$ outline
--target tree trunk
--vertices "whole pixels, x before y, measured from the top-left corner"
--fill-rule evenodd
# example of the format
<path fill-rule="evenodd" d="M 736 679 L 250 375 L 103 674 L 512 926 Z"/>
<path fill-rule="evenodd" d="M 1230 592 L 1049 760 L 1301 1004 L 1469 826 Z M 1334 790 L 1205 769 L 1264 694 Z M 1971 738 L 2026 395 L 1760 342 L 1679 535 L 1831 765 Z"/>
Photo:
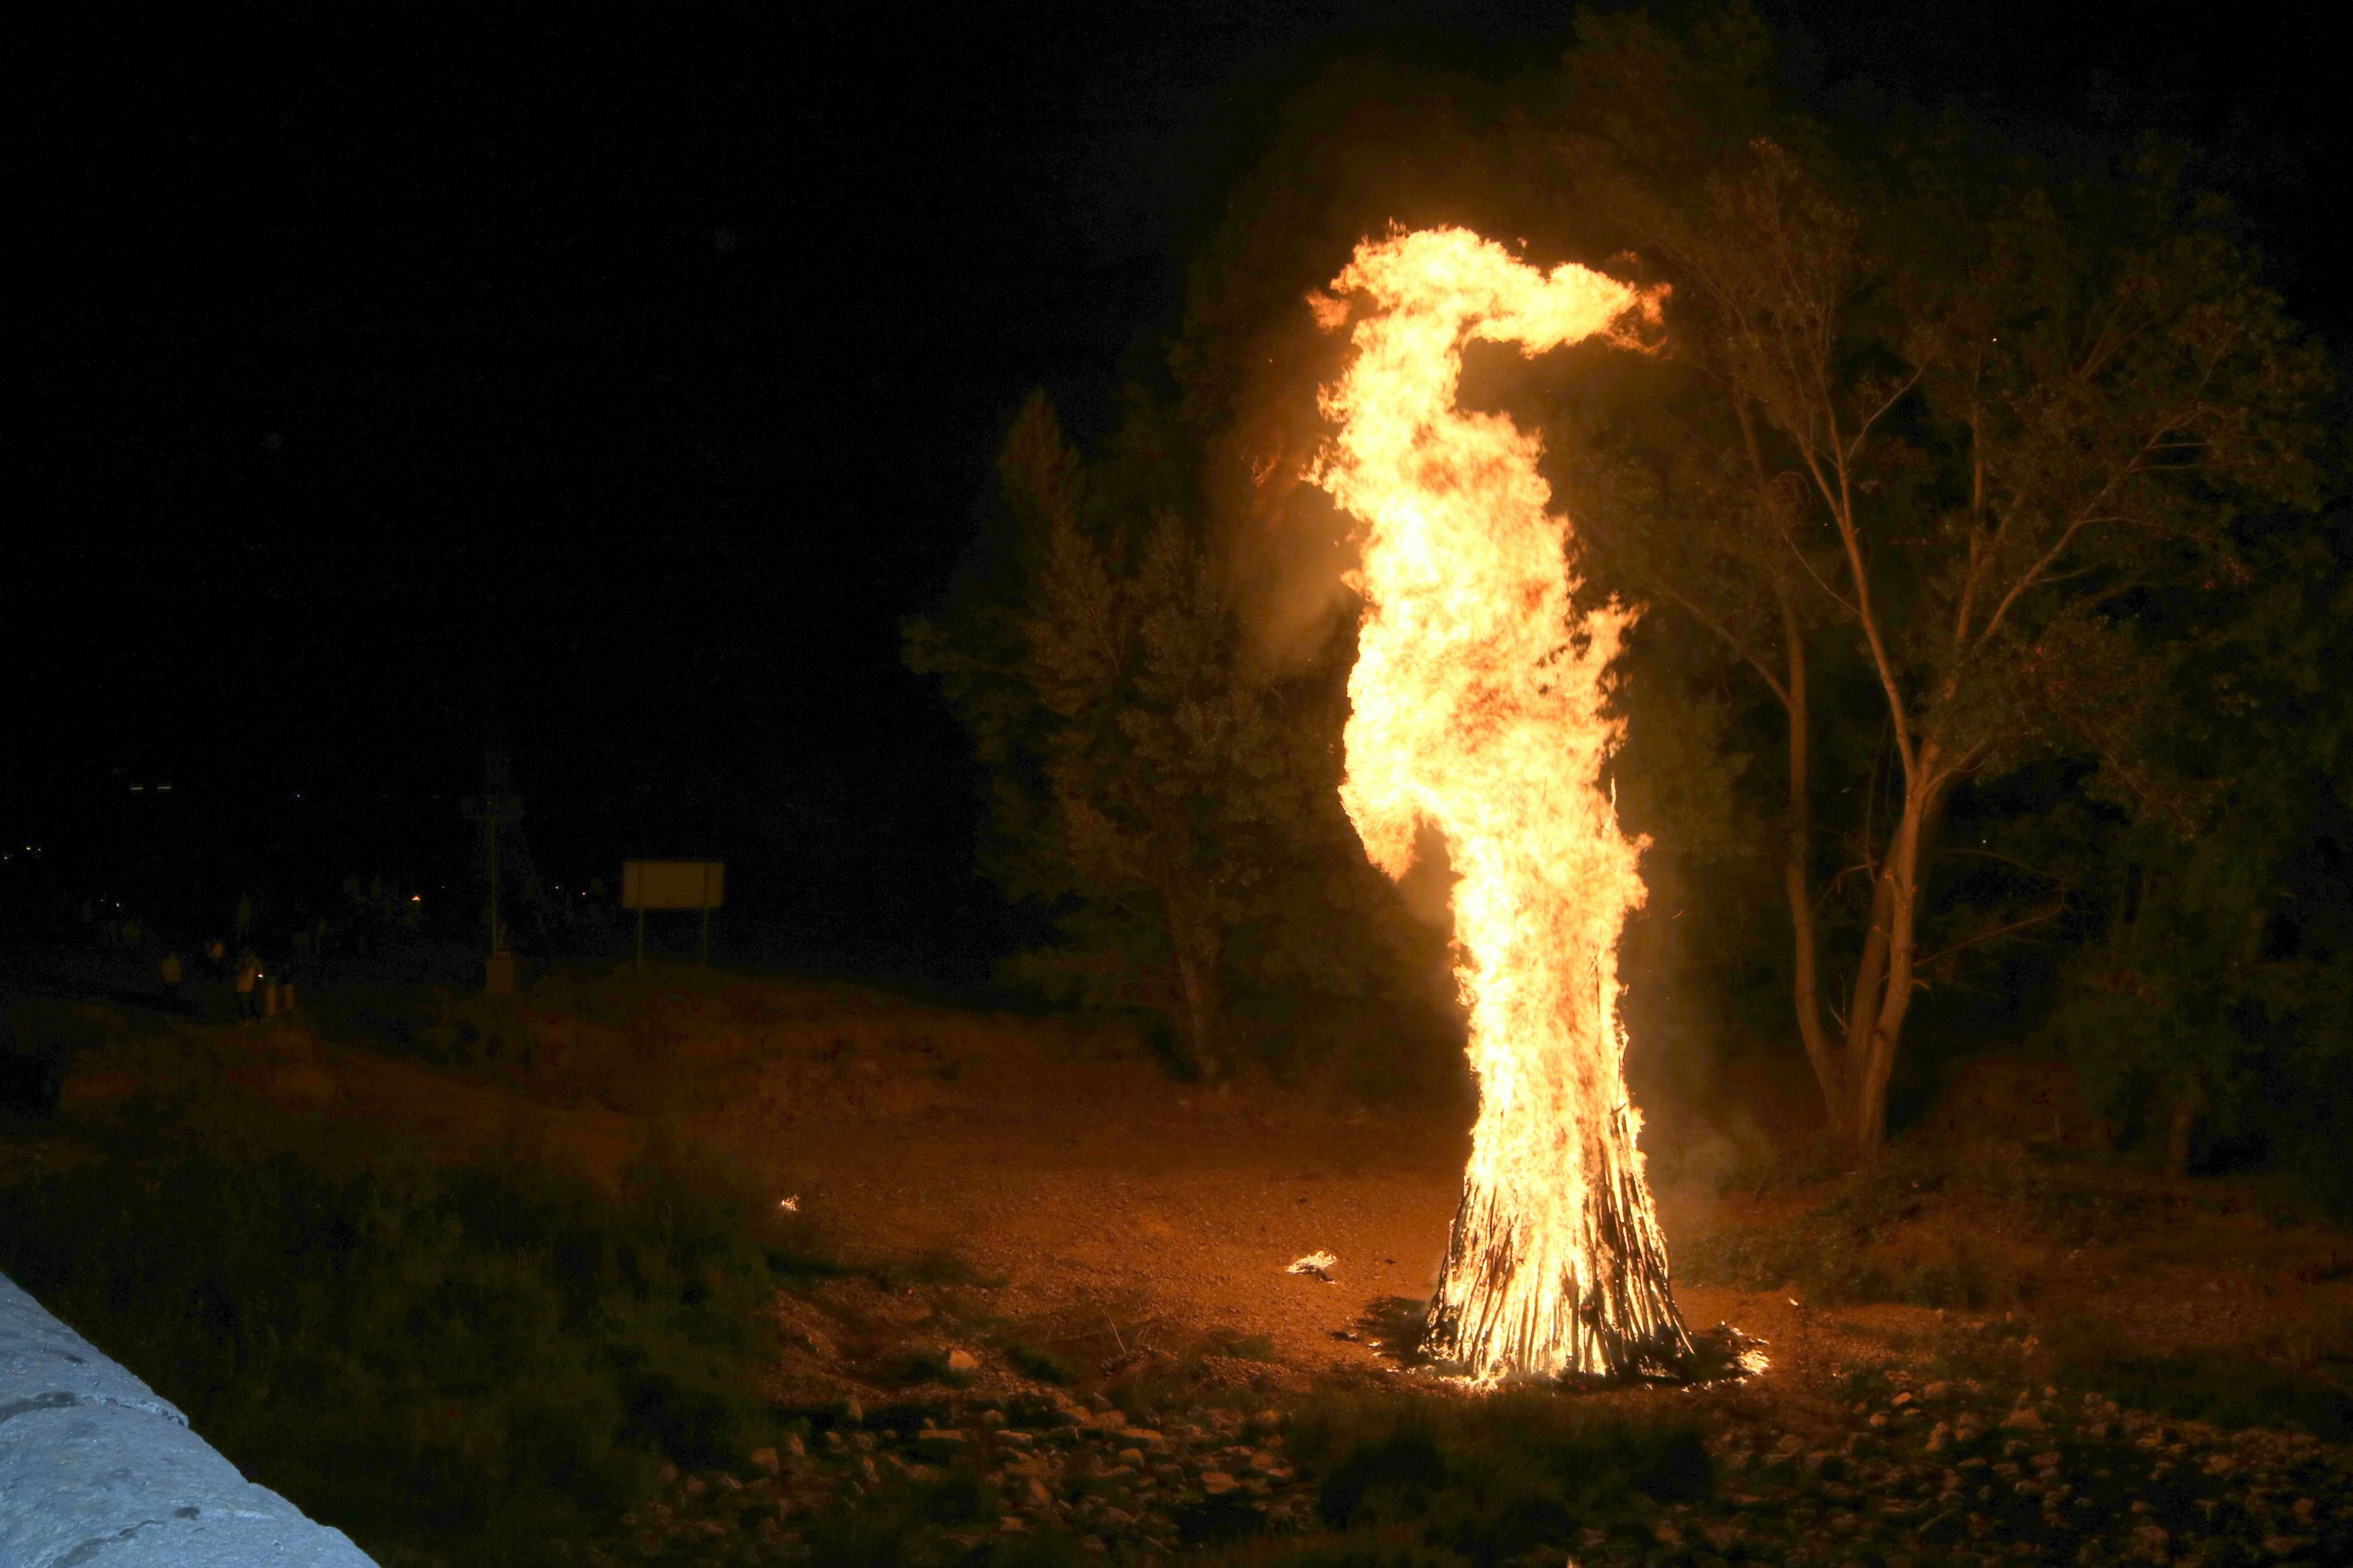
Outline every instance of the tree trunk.
<path fill-rule="evenodd" d="M 1219 1007 L 1215 955 L 1199 953 L 1181 931 L 1172 931 L 1180 989 L 1187 1050 L 1191 1068 L 1201 1080 L 1215 1080 L 1222 1076 L 1222 1064 L 1216 1039 Z"/>
<path fill-rule="evenodd" d="M 2195 1089 L 2183 1089 L 2176 1098 L 2168 1118 L 2166 1159 L 2166 1173 L 2176 1178 L 2187 1178 L 2194 1131 L 2202 1107 L 2202 1098 Z"/>
<path fill-rule="evenodd" d="M 1783 882 L 1793 930 L 1793 1001 L 1804 1047 L 1821 1092 L 1832 1140 L 1842 1145 L 1851 1142 L 1843 1067 L 1822 1024 L 1820 1002 L 1816 918 L 1810 889 L 1810 750 L 1808 668 L 1801 627 L 1787 587 L 1779 595 L 1786 657 L 1785 705 L 1787 709 L 1789 780 L 1785 825 Z"/>
<path fill-rule="evenodd" d="M 1902 815 L 1874 883 L 1871 923 L 1861 952 L 1848 1020 L 1844 1065 L 1846 1148 L 1860 1160 L 1875 1159 L 1883 1145 L 1887 1087 L 1915 985 L 1916 918 L 1953 774 L 1943 771 L 1941 752 L 1933 741 L 1924 744 L 1915 766 L 1909 770 Z"/>

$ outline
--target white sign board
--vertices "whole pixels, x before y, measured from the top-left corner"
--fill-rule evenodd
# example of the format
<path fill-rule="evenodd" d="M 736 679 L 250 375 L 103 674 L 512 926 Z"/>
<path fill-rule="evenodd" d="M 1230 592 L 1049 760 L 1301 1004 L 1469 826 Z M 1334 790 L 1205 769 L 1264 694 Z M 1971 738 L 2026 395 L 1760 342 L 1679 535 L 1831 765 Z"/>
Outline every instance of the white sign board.
<path fill-rule="evenodd" d="M 709 910 L 722 906 L 725 867 L 723 862 L 632 860 L 624 862 L 622 876 L 622 908 L 636 910 Z"/>

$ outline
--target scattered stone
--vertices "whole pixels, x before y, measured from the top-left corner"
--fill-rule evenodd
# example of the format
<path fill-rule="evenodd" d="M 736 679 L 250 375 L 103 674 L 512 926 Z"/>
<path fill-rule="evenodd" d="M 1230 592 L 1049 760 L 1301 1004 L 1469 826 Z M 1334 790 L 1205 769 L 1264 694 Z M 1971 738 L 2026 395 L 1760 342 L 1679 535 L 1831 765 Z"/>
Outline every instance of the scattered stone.
<path fill-rule="evenodd" d="M 964 1433 L 952 1429 L 936 1428 L 917 1433 L 915 1436 L 915 1449 L 920 1457 L 928 1460 L 949 1460 L 970 1450 L 970 1440 Z"/>
<path fill-rule="evenodd" d="M 753 1467 L 773 1476 L 780 1473 L 781 1464 L 777 1449 L 774 1447 L 763 1447 L 753 1451 L 749 1457 L 749 1461 Z"/>
<path fill-rule="evenodd" d="M 1213 1497 L 1221 1496 L 1238 1489 L 1240 1483 L 1232 1474 L 1219 1470 L 1207 1470 L 1199 1477 L 1199 1483 L 1206 1493 Z"/>
<path fill-rule="evenodd" d="M 2047 1429 L 2046 1424 L 2040 1413 L 2030 1405 L 2022 1405 L 2010 1412 L 2000 1423 L 2002 1428 L 2041 1432 Z"/>
<path fill-rule="evenodd" d="M 980 1364 L 978 1359 L 966 1350 L 952 1347 L 947 1350 L 944 1360 L 947 1369 L 951 1373 L 968 1374 L 977 1371 Z"/>

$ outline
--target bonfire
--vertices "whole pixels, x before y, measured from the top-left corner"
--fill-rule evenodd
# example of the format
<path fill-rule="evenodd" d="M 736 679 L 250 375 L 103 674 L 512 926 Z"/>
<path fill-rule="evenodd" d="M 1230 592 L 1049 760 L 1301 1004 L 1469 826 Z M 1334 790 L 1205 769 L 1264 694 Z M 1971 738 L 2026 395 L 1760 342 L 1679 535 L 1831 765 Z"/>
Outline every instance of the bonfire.
<path fill-rule="evenodd" d="M 1370 858 L 1393 879 L 1406 875 L 1426 826 L 1442 834 L 1451 869 L 1457 965 L 1481 1100 L 1463 1192 L 1422 1348 L 1429 1356 L 1482 1384 L 1525 1377 L 1583 1381 L 1678 1374 L 1694 1348 L 1670 1293 L 1667 1255 L 1647 1186 L 1624 1072 L 1616 949 L 1625 917 L 1643 900 L 1638 845 L 1621 832 L 1600 772 L 1621 733 L 1605 710 L 1607 672 L 1631 616 L 1620 608 L 1576 611 L 1567 523 L 1536 468 L 1541 442 L 1505 417 L 1456 407 L 1463 347 L 1473 339 L 1511 343 L 1532 354 L 1602 334 L 1631 342 L 1635 326 L 1657 317 L 1657 296 L 1574 264 L 1540 271 L 1474 233 L 1443 228 L 1367 241 L 1314 309 L 1326 329 L 1351 331 L 1353 355 L 1323 403 L 1336 428 L 1313 476 L 1358 523 L 1361 637 L 1351 681 L 1343 801 Z"/>

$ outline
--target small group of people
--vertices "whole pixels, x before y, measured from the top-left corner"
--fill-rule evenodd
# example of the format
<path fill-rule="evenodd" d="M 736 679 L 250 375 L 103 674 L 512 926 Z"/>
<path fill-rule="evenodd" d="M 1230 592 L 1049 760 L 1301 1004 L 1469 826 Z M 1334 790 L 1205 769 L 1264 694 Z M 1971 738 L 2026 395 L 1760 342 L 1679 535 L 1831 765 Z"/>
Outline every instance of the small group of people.
<path fill-rule="evenodd" d="M 290 979 L 274 978 L 263 966 L 258 954 L 248 949 L 241 953 L 234 978 L 239 1016 L 246 1018 L 268 1018 L 293 1011 L 295 1005 L 295 985 Z"/>
<path fill-rule="evenodd" d="M 242 946 L 234 963 L 229 963 L 227 942 L 215 938 L 201 949 L 203 963 L 216 981 L 227 981 L 231 986 L 238 1018 L 268 1018 L 292 1012 L 296 1005 L 295 985 L 290 979 L 273 976 L 253 948 Z M 174 1002 L 180 1001 L 187 972 L 178 951 L 168 951 L 158 963 L 158 974 L 164 994 Z"/>

